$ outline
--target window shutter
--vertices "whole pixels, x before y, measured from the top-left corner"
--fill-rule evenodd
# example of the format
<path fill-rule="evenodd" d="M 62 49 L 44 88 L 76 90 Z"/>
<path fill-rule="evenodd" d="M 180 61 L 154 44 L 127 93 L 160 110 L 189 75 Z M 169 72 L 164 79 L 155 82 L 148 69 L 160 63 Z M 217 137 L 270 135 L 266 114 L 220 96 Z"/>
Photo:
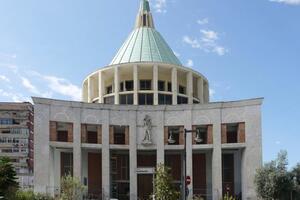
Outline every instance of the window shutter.
<path fill-rule="evenodd" d="M 87 125 L 86 124 L 82 124 L 81 127 L 81 143 L 87 143 Z"/>
<path fill-rule="evenodd" d="M 125 129 L 125 145 L 129 145 L 129 126 L 126 126 Z"/>
<path fill-rule="evenodd" d="M 109 140 L 110 144 L 114 144 L 114 131 L 113 126 L 110 126 L 109 129 Z"/>
<path fill-rule="evenodd" d="M 245 123 L 239 123 L 238 128 L 238 142 L 241 143 L 245 143 L 246 142 L 245 139 Z"/>
<path fill-rule="evenodd" d="M 208 125 L 207 130 L 207 144 L 213 144 L 213 125 Z"/>
<path fill-rule="evenodd" d="M 72 123 L 68 123 L 67 127 L 68 125 L 68 142 L 73 142 L 73 124 Z"/>
<path fill-rule="evenodd" d="M 101 144 L 102 144 L 102 126 L 100 125 L 98 126 L 97 127 L 97 138 L 98 142 L 96 143 Z"/>
<path fill-rule="evenodd" d="M 193 125 L 192 128 L 193 131 L 192 136 L 192 144 L 195 145 L 196 143 L 195 139 L 197 134 L 196 132 L 197 126 Z"/>
<path fill-rule="evenodd" d="M 222 144 L 228 143 L 227 142 L 227 125 L 226 124 L 222 124 L 221 131 L 221 140 Z"/>
<path fill-rule="evenodd" d="M 184 145 L 184 141 L 185 143 L 184 138 L 184 127 L 183 126 L 179 128 L 179 133 L 180 131 L 179 136 L 179 145 Z"/>
<path fill-rule="evenodd" d="M 56 122 L 50 121 L 50 141 L 57 141 L 57 126 Z"/>

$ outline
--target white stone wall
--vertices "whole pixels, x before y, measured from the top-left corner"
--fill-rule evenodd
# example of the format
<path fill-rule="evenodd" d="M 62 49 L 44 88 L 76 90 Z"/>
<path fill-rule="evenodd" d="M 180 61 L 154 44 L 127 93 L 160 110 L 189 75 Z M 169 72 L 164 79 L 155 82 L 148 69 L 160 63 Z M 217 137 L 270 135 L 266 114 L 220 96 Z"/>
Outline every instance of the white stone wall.
<path fill-rule="evenodd" d="M 35 176 L 34 183 L 36 192 L 49 192 L 48 188 L 57 187 L 59 183 L 57 164 L 59 161 L 56 148 L 61 147 L 68 148 L 74 152 L 74 175 L 82 179 L 87 176 L 87 165 L 82 163 L 84 159 L 86 164 L 86 149 L 81 145 L 80 128 L 80 123 L 97 124 L 102 124 L 102 144 L 94 146 L 97 150 L 102 150 L 102 179 L 103 193 L 108 195 L 110 190 L 109 163 L 110 148 L 113 148 L 109 144 L 109 125 L 126 125 L 130 127 L 129 139 L 130 145 L 126 147 L 129 151 L 130 159 L 130 193 L 131 199 L 136 199 L 137 193 L 136 156 L 136 151 L 142 149 L 157 150 L 157 163 L 163 163 L 165 150 L 169 147 L 164 145 L 164 126 L 176 126 L 181 125 L 190 130 L 193 125 L 202 125 L 213 124 L 213 145 L 206 145 L 202 147 L 198 145 L 192 145 L 192 137 L 188 134 L 187 141 L 187 157 L 191 158 L 194 149 L 213 152 L 208 155 L 208 160 L 212 160 L 211 166 L 207 163 L 207 184 L 213 195 L 213 199 L 219 199 L 222 194 L 222 149 L 228 149 L 228 145 L 221 144 L 221 123 L 246 122 L 246 144 L 231 144 L 232 148 L 241 149 L 242 153 L 241 164 L 241 174 L 243 199 L 255 200 L 256 198 L 253 181 L 255 170 L 262 165 L 261 109 L 262 99 L 256 99 L 232 102 L 228 102 L 188 105 L 166 106 L 126 106 L 82 103 L 38 98 L 34 98 L 35 108 Z M 74 140 L 73 144 L 63 144 L 49 142 L 49 121 L 73 122 L 74 131 Z M 152 131 L 153 145 L 145 146 L 141 145 L 144 134 L 143 120 L 145 115 L 149 115 L 152 120 L 153 127 Z M 188 159 L 187 162 L 187 175 L 192 176 L 192 159 Z M 189 188 L 192 196 L 192 184 Z M 179 146 L 173 148 L 183 149 Z M 210 189 L 210 182 L 212 186 Z"/>

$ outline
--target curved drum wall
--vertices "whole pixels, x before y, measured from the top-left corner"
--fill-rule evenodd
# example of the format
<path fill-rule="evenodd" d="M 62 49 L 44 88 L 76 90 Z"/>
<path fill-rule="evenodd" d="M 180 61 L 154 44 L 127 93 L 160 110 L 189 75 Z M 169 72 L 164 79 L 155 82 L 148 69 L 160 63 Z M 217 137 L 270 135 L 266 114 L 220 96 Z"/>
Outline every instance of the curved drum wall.
<path fill-rule="evenodd" d="M 185 67 L 167 64 L 155 63 L 132 63 L 128 64 L 125 64 L 109 66 L 101 69 L 89 75 L 83 82 L 83 91 L 82 98 L 84 102 L 95 103 L 138 105 L 161 105 L 168 104 L 172 105 L 183 104 L 200 104 L 209 102 L 209 85 L 207 80 L 204 76 L 197 72 Z"/>

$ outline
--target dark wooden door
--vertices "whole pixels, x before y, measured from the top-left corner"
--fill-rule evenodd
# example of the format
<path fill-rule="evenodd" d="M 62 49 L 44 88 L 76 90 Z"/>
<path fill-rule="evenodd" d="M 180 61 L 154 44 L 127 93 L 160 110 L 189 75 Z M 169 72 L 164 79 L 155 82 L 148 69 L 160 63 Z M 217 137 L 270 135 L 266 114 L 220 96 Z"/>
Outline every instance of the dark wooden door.
<path fill-rule="evenodd" d="M 223 178 L 222 182 L 223 188 L 223 196 L 227 194 L 231 195 L 232 197 L 235 193 L 234 188 L 234 167 L 234 155 L 232 154 L 223 154 L 222 157 L 222 172 Z"/>
<path fill-rule="evenodd" d="M 96 198 L 101 197 L 102 185 L 102 164 L 101 153 L 88 153 L 88 192 L 91 196 L 96 197 Z"/>
<path fill-rule="evenodd" d="M 151 174 L 140 174 L 142 175 L 138 175 L 138 198 L 141 200 L 148 200 L 150 196 L 153 192 L 153 175 Z"/>

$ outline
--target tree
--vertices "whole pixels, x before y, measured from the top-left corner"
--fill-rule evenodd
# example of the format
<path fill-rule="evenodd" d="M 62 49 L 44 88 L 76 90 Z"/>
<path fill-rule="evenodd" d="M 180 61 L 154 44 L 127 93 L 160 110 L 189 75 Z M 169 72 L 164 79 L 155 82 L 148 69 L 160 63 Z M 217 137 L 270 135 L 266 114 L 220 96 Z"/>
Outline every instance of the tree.
<path fill-rule="evenodd" d="M 293 195 L 294 199 L 300 199 L 300 163 L 298 163 L 293 169 L 291 172 L 291 178 L 293 179 L 294 189 Z"/>
<path fill-rule="evenodd" d="M 86 188 L 85 187 L 80 181 L 78 178 L 73 178 L 73 177 L 69 175 L 62 178 L 61 187 L 61 200 L 81 200 L 84 192 Z"/>
<path fill-rule="evenodd" d="M 1 157 L 0 160 L 0 196 L 4 196 L 7 200 L 9 198 L 8 196 L 12 194 L 17 190 L 19 186 L 17 181 L 16 172 L 9 158 L 5 157 Z"/>
<path fill-rule="evenodd" d="M 161 164 L 157 166 L 154 182 L 154 193 L 155 199 L 160 200 L 178 200 L 180 197 L 180 192 L 176 191 L 176 190 L 172 182 L 173 182 L 173 179 L 170 172 L 170 168 L 167 167 Z"/>
<path fill-rule="evenodd" d="M 258 169 L 255 178 L 256 190 L 259 197 L 265 200 L 286 200 L 290 195 L 293 188 L 293 184 L 289 174 L 287 170 L 288 161 L 287 160 L 287 152 L 285 151 L 281 151 L 278 155 L 277 159 L 276 160 L 266 164 L 260 169 Z"/>

